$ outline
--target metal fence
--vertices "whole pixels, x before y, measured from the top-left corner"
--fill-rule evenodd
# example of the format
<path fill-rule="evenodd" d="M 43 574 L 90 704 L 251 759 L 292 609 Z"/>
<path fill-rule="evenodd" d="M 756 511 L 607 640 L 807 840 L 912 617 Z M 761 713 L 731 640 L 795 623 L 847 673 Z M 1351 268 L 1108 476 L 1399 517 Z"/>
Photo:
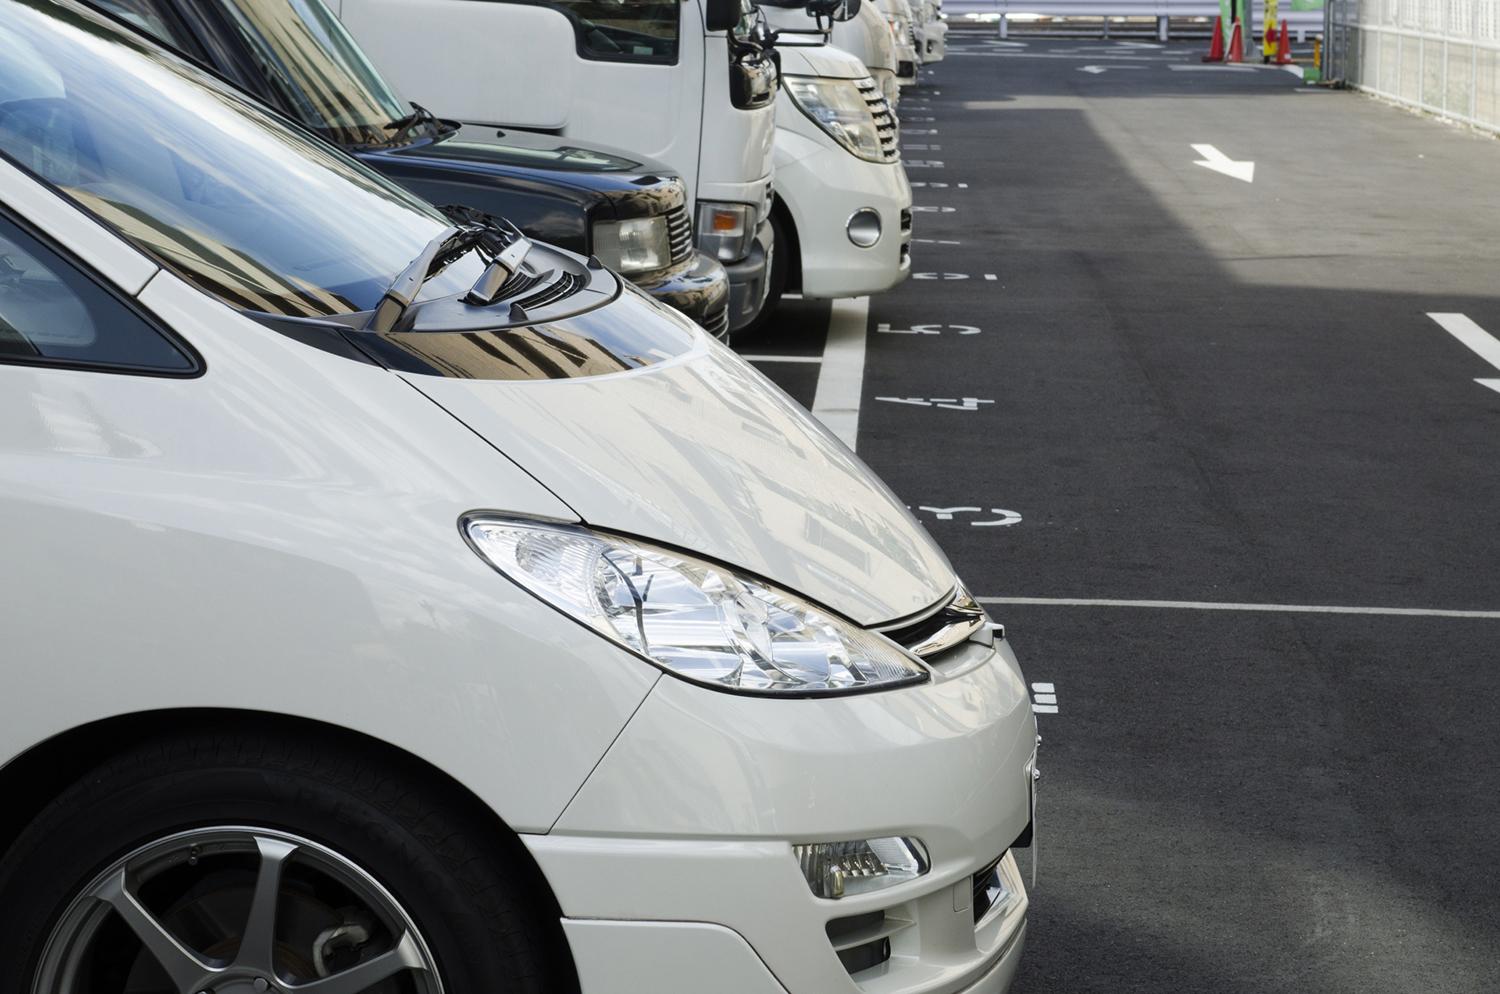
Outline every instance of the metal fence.
<path fill-rule="evenodd" d="M 1081 19 L 1101 22 L 1103 33 L 1109 34 L 1111 18 L 1121 27 L 1120 19 L 1154 19 L 1159 37 L 1166 39 L 1169 25 L 1181 25 L 1189 19 L 1203 19 L 1209 26 L 1220 11 L 1218 0 L 944 0 L 944 12 L 956 20 L 974 17 L 999 21 L 999 29 L 1004 36 L 1013 27 L 1044 33 L 1061 31 L 1071 33 L 1087 29 Z M 1299 39 L 1323 31 L 1324 17 L 1322 10 L 1295 10 L 1292 0 L 1281 0 L 1282 17 Z M 1256 0 L 1251 4 L 1252 20 L 1247 38 L 1258 38 L 1262 23 L 1263 2 Z M 1207 28 L 1201 27 L 1198 32 L 1206 34 Z"/>
<path fill-rule="evenodd" d="M 1327 11 L 1329 44 L 1325 57 L 1325 76 L 1397 102 L 1487 130 L 1500 132 L 1500 0 L 1331 0 Z"/>

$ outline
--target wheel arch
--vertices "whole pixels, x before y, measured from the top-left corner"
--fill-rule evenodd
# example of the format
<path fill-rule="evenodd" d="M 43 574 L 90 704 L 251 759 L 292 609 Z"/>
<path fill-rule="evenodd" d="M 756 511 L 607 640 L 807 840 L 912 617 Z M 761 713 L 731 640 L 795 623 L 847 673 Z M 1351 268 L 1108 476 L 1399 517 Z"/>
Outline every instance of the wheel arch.
<path fill-rule="evenodd" d="M 558 970 L 555 977 L 567 985 L 559 994 L 577 994 L 579 987 L 576 968 L 561 924 L 561 910 L 550 885 L 518 834 L 483 800 L 447 772 L 420 757 L 383 740 L 344 727 L 306 718 L 265 712 L 206 708 L 146 711 L 103 719 L 67 730 L 37 744 L 0 767 L 0 860 L 4 857 L 28 824 L 65 790 L 115 754 L 158 738 L 201 732 L 219 734 L 229 730 L 333 740 L 378 754 L 421 775 L 425 783 L 447 796 L 464 816 L 474 819 L 490 833 L 515 867 L 529 898 L 543 911 L 549 944 L 546 954 Z"/>
<path fill-rule="evenodd" d="M 800 251 L 800 238 L 795 219 L 789 206 L 780 193 L 776 192 L 773 197 L 772 213 L 781 226 L 778 234 L 785 234 L 786 245 L 781 244 L 780 238 L 775 247 L 776 253 L 787 252 L 786 263 L 786 282 L 784 292 L 800 293 L 802 289 L 802 267 Z"/>

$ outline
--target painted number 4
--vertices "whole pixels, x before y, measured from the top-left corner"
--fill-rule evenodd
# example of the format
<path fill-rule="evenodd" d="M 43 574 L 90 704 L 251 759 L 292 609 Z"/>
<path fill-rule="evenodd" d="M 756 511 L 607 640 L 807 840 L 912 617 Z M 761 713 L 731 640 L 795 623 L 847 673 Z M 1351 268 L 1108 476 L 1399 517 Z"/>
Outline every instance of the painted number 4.
<path fill-rule="evenodd" d="M 878 323 L 877 328 L 878 333 L 913 335 L 939 335 L 947 332 L 962 335 L 973 335 L 981 333 L 981 329 L 973 326 L 936 324 L 924 324 L 914 325 L 909 328 L 893 328 L 889 323 Z"/>

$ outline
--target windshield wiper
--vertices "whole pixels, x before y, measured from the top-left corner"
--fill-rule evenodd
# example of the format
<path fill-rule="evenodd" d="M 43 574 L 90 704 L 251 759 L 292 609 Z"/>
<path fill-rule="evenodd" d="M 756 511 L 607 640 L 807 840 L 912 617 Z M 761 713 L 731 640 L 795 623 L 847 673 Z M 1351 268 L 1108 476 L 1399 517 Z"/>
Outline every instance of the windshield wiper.
<path fill-rule="evenodd" d="M 383 334 L 389 332 L 415 299 L 425 282 L 483 239 L 486 233 L 483 229 L 450 225 L 434 237 L 390 285 L 365 324 L 365 330 Z"/>
<path fill-rule="evenodd" d="M 412 113 L 386 126 L 395 130 L 386 139 L 387 144 L 397 144 L 413 134 L 419 126 L 429 123 L 439 125 L 439 119 L 424 107 L 413 101 L 410 105 L 413 109 Z"/>

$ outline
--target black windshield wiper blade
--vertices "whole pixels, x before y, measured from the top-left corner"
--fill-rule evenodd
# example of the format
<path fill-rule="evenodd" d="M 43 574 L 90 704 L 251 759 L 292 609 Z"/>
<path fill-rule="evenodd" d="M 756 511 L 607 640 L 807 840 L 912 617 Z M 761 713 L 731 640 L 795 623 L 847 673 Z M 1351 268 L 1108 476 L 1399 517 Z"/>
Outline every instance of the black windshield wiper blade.
<path fill-rule="evenodd" d="M 365 330 L 384 334 L 389 332 L 415 299 L 425 282 L 443 268 L 456 255 L 476 245 L 485 234 L 479 229 L 450 225 L 431 240 L 418 255 L 391 283 L 365 325 Z"/>
<path fill-rule="evenodd" d="M 412 113 L 388 126 L 396 130 L 385 140 L 390 144 L 397 144 L 412 134 L 418 126 L 427 123 L 438 123 L 438 119 L 423 106 L 413 101 L 410 105 L 413 109 Z"/>

